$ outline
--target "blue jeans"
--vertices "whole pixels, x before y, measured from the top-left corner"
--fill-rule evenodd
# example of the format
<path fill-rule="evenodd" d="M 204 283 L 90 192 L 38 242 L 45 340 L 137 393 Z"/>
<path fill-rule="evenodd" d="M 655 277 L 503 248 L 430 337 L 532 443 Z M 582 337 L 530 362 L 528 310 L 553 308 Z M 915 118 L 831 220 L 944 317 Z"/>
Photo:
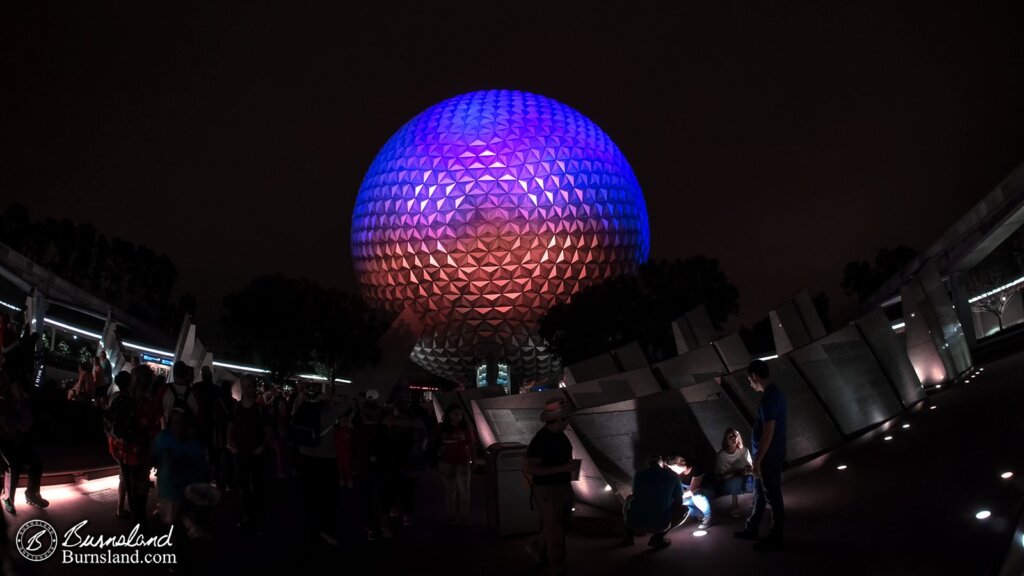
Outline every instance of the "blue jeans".
<path fill-rule="evenodd" d="M 711 507 L 709 497 L 714 496 L 708 490 L 702 487 L 698 493 L 694 494 L 690 497 L 684 497 L 683 504 L 688 507 L 691 513 L 699 512 L 702 517 L 711 517 Z M 688 486 L 684 484 L 683 487 L 684 492 L 689 490 Z"/>
<path fill-rule="evenodd" d="M 781 486 L 783 462 L 763 462 L 761 466 L 761 478 L 755 481 L 753 509 L 746 523 L 746 531 L 756 534 L 767 504 L 771 506 L 772 514 L 771 537 L 782 539 L 785 522 L 785 511 Z"/>
<path fill-rule="evenodd" d="M 744 493 L 749 493 L 753 491 L 754 480 L 752 475 L 736 475 L 724 480 L 721 484 L 723 494 L 737 496 Z"/>

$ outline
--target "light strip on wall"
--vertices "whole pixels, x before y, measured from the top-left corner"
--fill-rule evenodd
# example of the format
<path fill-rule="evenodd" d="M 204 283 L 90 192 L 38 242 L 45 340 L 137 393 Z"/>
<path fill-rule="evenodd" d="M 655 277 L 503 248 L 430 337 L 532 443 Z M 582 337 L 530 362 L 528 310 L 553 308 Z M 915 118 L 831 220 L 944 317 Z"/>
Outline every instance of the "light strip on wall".
<path fill-rule="evenodd" d="M 771 359 L 776 359 L 780 356 L 777 353 L 776 355 L 772 355 L 759 358 L 757 359 L 759 360 L 764 361 L 773 360 Z"/>
<path fill-rule="evenodd" d="M 215 366 L 225 368 L 231 370 L 236 370 L 248 372 L 261 373 L 269 373 L 269 370 L 252 367 L 238 365 L 214 361 L 213 364 Z"/>
<path fill-rule="evenodd" d="M 969 303 L 973 303 L 977 301 L 991 296 L 1022 283 L 1024 283 L 1024 277 L 1021 277 L 1013 281 L 997 288 L 974 297 L 968 300 Z"/>
<path fill-rule="evenodd" d="M 328 379 L 322 376 L 311 374 L 300 374 L 296 377 L 304 379 L 320 381 L 325 381 Z M 345 379 L 339 378 L 335 378 L 335 382 L 351 384 L 353 381 Z"/>
<path fill-rule="evenodd" d="M 0 300 L 0 306 L 3 306 L 12 310 L 20 312 L 22 310 L 21 309 L 15 306 L 4 301 Z"/>
<path fill-rule="evenodd" d="M 44 323 L 52 325 L 66 330 L 99 340 L 103 337 L 99 334 L 87 331 L 83 329 L 59 322 L 48 318 L 44 318 Z"/>
<path fill-rule="evenodd" d="M 170 358 L 174 358 L 174 353 L 166 351 L 150 348 L 136 344 L 125 341 L 123 344 L 125 347 L 142 351 Z"/>
<path fill-rule="evenodd" d="M 905 328 L 906 324 L 905 322 L 901 322 L 891 326 L 891 327 L 894 331 L 897 330 Z"/>

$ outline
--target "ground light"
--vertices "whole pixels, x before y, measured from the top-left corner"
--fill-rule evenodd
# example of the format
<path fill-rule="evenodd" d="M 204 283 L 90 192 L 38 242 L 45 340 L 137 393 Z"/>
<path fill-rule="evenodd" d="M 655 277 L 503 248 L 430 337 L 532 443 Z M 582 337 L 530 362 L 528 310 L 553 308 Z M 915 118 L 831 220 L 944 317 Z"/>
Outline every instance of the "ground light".
<path fill-rule="evenodd" d="M 982 510 L 975 514 L 975 518 L 979 520 L 983 520 L 987 519 L 991 516 L 991 512 L 987 510 Z"/>
<path fill-rule="evenodd" d="M 572 507 L 571 511 L 574 512 L 576 511 L 576 508 L 574 507 Z"/>
<path fill-rule="evenodd" d="M 893 436 L 889 435 L 891 436 L 885 436 L 884 439 L 885 441 L 889 441 L 893 439 Z"/>
<path fill-rule="evenodd" d="M 938 407 L 933 405 L 928 409 L 933 410 L 937 408 Z"/>
<path fill-rule="evenodd" d="M 1009 479 L 1013 477 L 1013 472 L 1008 471 L 1001 474 L 1001 478 L 1004 479 Z"/>
<path fill-rule="evenodd" d="M 910 424 L 903 424 L 902 427 L 903 429 L 907 429 L 910 428 Z"/>
<path fill-rule="evenodd" d="M 845 470 L 849 467 L 848 466 L 844 464 L 845 465 L 841 465 L 837 466 L 837 470 L 841 470 L 839 471 Z"/>
<path fill-rule="evenodd" d="M 693 536 L 698 537 L 702 537 L 707 535 L 709 533 L 705 530 L 698 530 L 693 532 Z"/>
<path fill-rule="evenodd" d="M 612 487 L 610 485 L 606 485 L 606 488 L 605 486 L 604 491 L 609 492 L 607 491 L 612 491 Z"/>

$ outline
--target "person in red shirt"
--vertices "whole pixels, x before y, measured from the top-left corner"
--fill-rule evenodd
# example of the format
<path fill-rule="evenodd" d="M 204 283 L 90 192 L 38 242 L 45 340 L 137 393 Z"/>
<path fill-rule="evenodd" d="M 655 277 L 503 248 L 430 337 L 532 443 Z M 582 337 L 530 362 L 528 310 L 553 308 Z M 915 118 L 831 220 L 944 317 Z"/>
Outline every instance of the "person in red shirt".
<path fill-rule="evenodd" d="M 458 404 L 450 404 L 446 410 L 444 419 L 438 426 L 434 438 L 434 445 L 438 447 L 439 453 L 438 467 L 443 477 L 445 485 L 446 506 L 449 524 L 455 524 L 467 521 L 469 514 L 471 466 L 473 453 L 476 442 L 475 434 L 465 418 L 463 408 Z"/>

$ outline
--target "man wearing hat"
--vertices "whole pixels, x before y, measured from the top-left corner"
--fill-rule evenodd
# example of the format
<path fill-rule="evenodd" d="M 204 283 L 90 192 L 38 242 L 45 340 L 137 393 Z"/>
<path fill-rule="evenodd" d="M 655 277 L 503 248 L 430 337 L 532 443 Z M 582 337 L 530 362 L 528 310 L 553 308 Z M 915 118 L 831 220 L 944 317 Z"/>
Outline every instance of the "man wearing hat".
<path fill-rule="evenodd" d="M 541 518 L 542 530 L 540 536 L 528 546 L 528 551 L 538 562 L 547 563 L 550 573 L 555 575 L 565 573 L 566 546 L 565 535 L 573 503 L 572 481 L 576 466 L 572 458 L 572 446 L 564 431 L 568 425 L 568 418 L 576 411 L 562 399 L 548 401 L 539 418 L 545 425 L 536 433 L 529 446 L 527 453 L 526 472 L 532 479 L 533 499 Z"/>

